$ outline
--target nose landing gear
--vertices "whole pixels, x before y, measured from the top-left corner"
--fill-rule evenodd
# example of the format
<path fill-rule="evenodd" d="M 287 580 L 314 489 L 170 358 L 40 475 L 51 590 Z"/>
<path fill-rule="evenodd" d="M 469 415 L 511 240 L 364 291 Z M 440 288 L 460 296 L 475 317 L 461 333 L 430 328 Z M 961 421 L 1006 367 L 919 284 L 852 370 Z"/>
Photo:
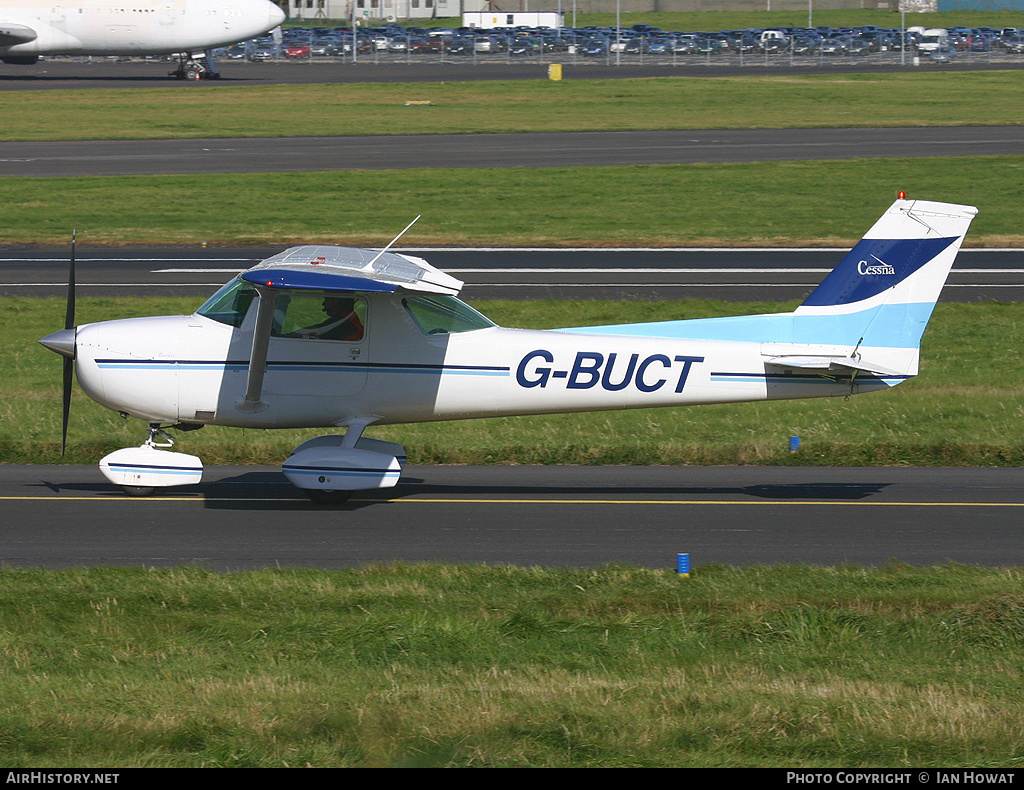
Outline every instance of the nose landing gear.
<path fill-rule="evenodd" d="M 197 456 L 164 450 L 174 445 L 173 439 L 157 423 L 149 424 L 147 440 L 138 447 L 120 449 L 107 455 L 99 462 L 100 470 L 109 481 L 119 486 L 126 495 L 136 497 L 152 495 L 156 488 L 200 483 L 202 478 L 203 464 Z"/>

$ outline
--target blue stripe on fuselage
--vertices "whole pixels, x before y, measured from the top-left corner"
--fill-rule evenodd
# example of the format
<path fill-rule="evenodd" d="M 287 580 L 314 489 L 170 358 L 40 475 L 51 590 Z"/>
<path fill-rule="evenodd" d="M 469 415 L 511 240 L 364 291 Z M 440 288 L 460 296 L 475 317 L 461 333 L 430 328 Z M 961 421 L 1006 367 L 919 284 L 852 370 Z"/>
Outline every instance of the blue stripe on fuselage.
<path fill-rule="evenodd" d="M 559 332 L 695 340 L 773 343 L 808 343 L 828 345 L 854 345 L 861 341 L 864 347 L 916 348 L 934 307 L 932 303 L 885 305 L 848 314 L 826 315 L 806 315 L 789 313 L 698 319 L 589 327 L 564 328 Z"/>

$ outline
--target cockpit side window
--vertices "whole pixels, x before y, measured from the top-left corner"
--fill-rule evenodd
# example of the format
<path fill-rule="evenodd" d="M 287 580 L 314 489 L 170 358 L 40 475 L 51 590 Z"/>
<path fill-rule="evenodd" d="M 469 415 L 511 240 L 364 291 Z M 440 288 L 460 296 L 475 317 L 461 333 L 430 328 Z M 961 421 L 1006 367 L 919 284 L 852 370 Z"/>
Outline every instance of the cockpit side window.
<path fill-rule="evenodd" d="M 197 310 L 197 314 L 227 325 L 235 327 L 240 327 L 256 294 L 254 287 L 237 277 L 215 293 Z"/>
<path fill-rule="evenodd" d="M 429 335 L 452 334 L 496 326 L 491 321 L 468 305 L 453 297 L 444 295 L 410 296 L 402 300 L 403 305 L 423 333 Z"/>
<path fill-rule="evenodd" d="M 366 316 L 366 299 L 346 294 L 318 292 L 294 292 L 279 295 L 275 304 L 275 315 L 272 331 L 273 336 L 278 337 L 359 342 L 365 336 Z"/>

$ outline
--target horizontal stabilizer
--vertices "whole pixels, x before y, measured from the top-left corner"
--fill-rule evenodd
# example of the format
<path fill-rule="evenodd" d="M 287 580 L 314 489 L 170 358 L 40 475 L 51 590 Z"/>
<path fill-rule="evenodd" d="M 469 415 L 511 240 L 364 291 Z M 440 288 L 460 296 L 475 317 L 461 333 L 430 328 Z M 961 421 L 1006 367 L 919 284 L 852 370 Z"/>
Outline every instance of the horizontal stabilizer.
<path fill-rule="evenodd" d="M 765 359 L 766 364 L 808 371 L 820 371 L 832 373 L 855 371 L 860 371 L 884 377 L 903 377 L 904 373 L 878 365 L 865 362 L 857 357 L 841 356 L 815 356 L 811 355 L 797 356 L 779 356 L 769 357 Z"/>
<path fill-rule="evenodd" d="M 35 40 L 38 36 L 37 32 L 33 29 L 27 26 L 18 24 L 12 24 L 0 22 L 0 47 L 13 46 L 13 45 L 26 43 Z"/>

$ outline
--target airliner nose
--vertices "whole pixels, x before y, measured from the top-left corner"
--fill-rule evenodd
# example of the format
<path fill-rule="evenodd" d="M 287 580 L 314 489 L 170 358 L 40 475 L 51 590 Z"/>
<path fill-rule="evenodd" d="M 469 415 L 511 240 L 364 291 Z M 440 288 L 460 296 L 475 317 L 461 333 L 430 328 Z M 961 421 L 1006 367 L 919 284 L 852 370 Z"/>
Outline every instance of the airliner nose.
<path fill-rule="evenodd" d="M 270 7 L 268 17 L 268 22 L 272 27 L 276 27 L 280 25 L 285 21 L 287 17 L 284 11 L 278 6 L 271 2 L 267 2 Z"/>
<path fill-rule="evenodd" d="M 76 328 L 71 328 L 58 331 L 46 336 L 38 341 L 42 345 L 52 351 L 70 359 L 74 359 L 76 354 Z"/>

